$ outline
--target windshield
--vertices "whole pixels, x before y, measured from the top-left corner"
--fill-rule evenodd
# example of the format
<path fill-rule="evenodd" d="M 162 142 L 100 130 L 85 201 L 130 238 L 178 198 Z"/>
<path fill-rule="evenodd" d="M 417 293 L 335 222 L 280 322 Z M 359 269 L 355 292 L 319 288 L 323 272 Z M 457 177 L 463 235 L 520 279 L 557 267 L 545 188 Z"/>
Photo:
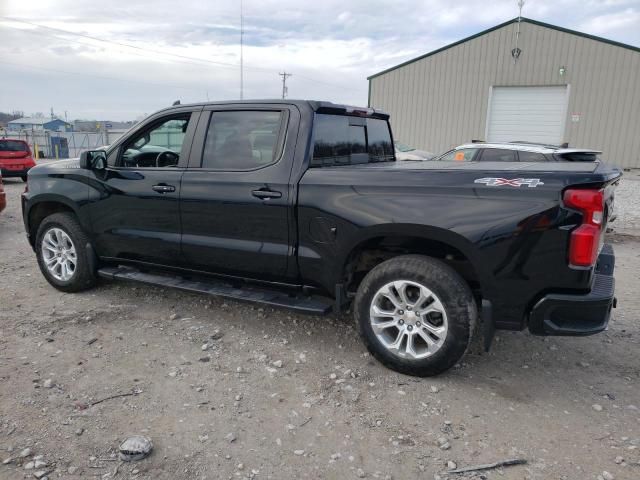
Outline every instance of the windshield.
<path fill-rule="evenodd" d="M 413 151 L 416 149 L 412 147 L 407 145 L 400 142 L 395 142 L 395 148 L 400 152 L 408 152 Z"/>
<path fill-rule="evenodd" d="M 26 144 L 21 141 L 11 140 L 0 140 L 0 151 L 23 152 L 29 151 Z"/>

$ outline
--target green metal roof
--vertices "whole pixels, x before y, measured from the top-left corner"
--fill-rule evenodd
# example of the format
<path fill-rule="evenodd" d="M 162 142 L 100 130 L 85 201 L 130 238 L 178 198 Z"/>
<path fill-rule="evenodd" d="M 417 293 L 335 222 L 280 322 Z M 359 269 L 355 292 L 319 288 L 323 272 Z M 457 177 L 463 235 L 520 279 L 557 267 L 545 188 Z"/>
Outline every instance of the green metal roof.
<path fill-rule="evenodd" d="M 431 56 L 476 38 L 514 23 L 517 23 L 518 17 L 505 22 L 440 48 L 379 72 L 366 78 L 369 80 L 405 66 L 427 57 Z M 566 33 L 571 34 L 612 45 L 631 50 L 636 52 L 640 52 L 640 48 L 630 45 L 604 38 L 569 29 L 527 18 L 521 17 L 521 21 L 532 24 Z"/>

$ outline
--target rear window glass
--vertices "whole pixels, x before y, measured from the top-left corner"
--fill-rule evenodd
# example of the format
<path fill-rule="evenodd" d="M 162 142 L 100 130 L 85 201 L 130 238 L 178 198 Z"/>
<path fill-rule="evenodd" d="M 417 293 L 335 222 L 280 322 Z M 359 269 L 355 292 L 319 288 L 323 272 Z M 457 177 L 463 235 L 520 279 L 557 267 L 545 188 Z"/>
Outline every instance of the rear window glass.
<path fill-rule="evenodd" d="M 576 152 L 572 153 L 567 153 L 558 155 L 562 161 L 575 161 L 590 162 L 595 161 L 599 159 L 597 154 L 590 152 Z"/>
<path fill-rule="evenodd" d="M 516 151 L 504 149 L 486 148 L 488 149 L 483 149 L 482 154 L 480 160 L 486 162 L 516 162 L 517 160 L 515 152 Z"/>
<path fill-rule="evenodd" d="M 393 146 L 389 126 L 387 121 L 379 119 L 353 117 L 336 115 L 316 114 L 314 122 L 314 150 L 311 166 L 315 167 L 389 161 L 395 161 Z"/>
<path fill-rule="evenodd" d="M 0 140 L 0 151 L 4 151 L 23 152 L 28 151 L 26 144 L 20 141 L 10 140 Z"/>

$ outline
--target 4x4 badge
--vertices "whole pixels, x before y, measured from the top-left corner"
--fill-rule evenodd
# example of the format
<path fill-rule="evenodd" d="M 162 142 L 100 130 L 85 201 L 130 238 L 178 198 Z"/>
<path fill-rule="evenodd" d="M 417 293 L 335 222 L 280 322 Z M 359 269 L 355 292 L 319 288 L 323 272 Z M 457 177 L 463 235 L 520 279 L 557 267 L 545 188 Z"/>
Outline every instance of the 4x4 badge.
<path fill-rule="evenodd" d="M 518 178 L 514 179 L 496 178 L 489 178 L 484 178 L 476 179 L 473 183 L 480 183 L 485 184 L 488 186 L 504 186 L 519 187 L 523 185 L 527 185 L 529 187 L 536 187 L 539 185 L 545 185 L 539 178 Z"/>

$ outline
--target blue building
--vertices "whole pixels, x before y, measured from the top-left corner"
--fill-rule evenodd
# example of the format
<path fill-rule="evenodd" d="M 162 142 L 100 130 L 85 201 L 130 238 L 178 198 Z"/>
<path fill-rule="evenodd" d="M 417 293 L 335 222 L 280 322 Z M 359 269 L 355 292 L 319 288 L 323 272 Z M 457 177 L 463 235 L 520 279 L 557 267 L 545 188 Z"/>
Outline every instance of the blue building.
<path fill-rule="evenodd" d="M 43 131 L 45 130 L 63 132 L 70 132 L 73 130 L 71 124 L 59 119 L 49 119 L 42 117 L 38 118 L 34 117 L 24 117 L 8 122 L 7 127 L 7 131 L 19 131 L 23 130 L 38 131 Z"/>

